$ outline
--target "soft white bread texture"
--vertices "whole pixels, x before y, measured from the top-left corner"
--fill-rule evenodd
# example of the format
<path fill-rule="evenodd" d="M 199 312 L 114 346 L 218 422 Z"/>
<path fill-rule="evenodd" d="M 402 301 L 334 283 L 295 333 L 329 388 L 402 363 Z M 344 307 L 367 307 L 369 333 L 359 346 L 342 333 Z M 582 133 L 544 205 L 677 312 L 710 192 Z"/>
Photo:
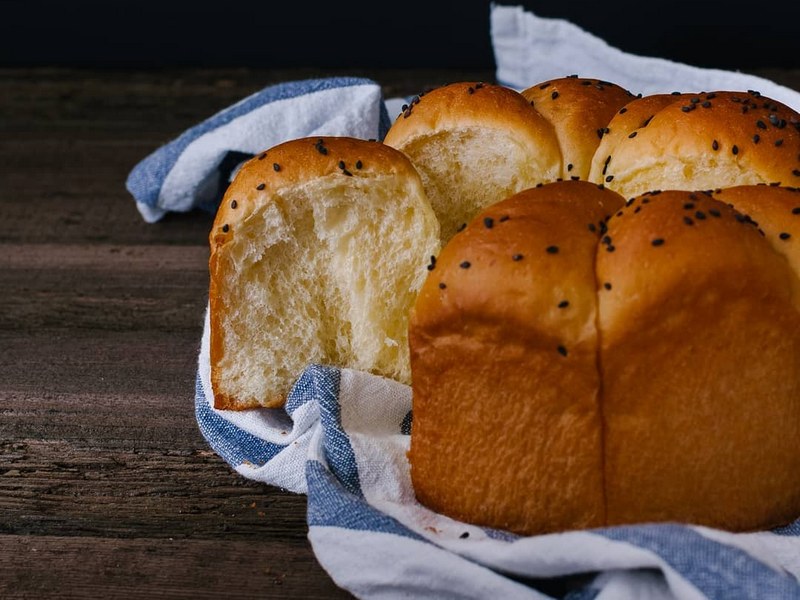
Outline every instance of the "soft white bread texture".
<path fill-rule="evenodd" d="M 408 383 L 410 378 L 407 350 L 407 313 L 425 276 L 425 265 L 439 250 L 439 227 L 416 171 L 404 154 L 380 143 L 347 138 L 325 137 L 293 140 L 277 146 L 245 163 L 230 185 L 219 208 L 210 237 L 210 339 L 211 377 L 216 409 L 238 409 L 282 406 L 290 387 L 308 364 L 323 363 L 363 370 Z"/>
<path fill-rule="evenodd" d="M 587 178 L 591 159 L 610 119 L 634 95 L 619 86 L 608 82 L 571 76 L 540 83 L 520 93 L 506 87 L 475 82 L 459 82 L 440 87 L 416 98 L 396 120 L 385 138 L 386 143 L 405 152 L 421 173 L 427 194 L 441 223 L 442 239 L 444 243 L 480 210 L 521 190 L 560 179 Z"/>
<path fill-rule="evenodd" d="M 521 94 L 509 88 L 477 82 L 459 82 L 440 87 L 415 98 L 402 114 L 398 116 L 383 141 L 406 154 L 419 171 L 427 194 L 441 226 L 441 240 L 446 241 L 479 210 L 516 192 L 541 182 L 556 180 L 561 174 L 561 155 L 554 129 Z"/>
<path fill-rule="evenodd" d="M 608 123 L 609 135 L 605 136 L 593 159 L 590 180 L 610 187 L 628 198 L 650 190 L 667 189 L 690 190 L 763 183 L 796 186 L 800 181 L 800 115 L 789 107 L 755 92 L 718 91 L 706 93 L 650 96 L 631 102 Z"/>
<path fill-rule="evenodd" d="M 409 455 L 413 485 L 421 503 L 458 519 L 528 534 L 623 523 L 678 521 L 741 531 L 786 524 L 800 514 L 800 302 L 795 236 L 800 234 L 800 192 L 760 184 L 715 192 L 649 192 L 624 203 L 621 195 L 587 182 L 565 181 L 525 191 L 486 209 L 444 247 L 419 295 L 409 323 L 414 417 Z"/>

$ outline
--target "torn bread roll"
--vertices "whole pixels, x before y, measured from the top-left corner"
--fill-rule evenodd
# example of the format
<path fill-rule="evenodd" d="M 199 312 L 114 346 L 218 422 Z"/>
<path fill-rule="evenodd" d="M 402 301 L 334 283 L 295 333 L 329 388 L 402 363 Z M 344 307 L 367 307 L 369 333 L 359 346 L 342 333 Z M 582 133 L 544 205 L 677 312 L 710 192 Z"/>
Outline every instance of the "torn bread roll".
<path fill-rule="evenodd" d="M 788 250 L 800 224 L 800 192 L 759 185 L 715 192 L 650 192 L 625 202 L 617 193 L 589 182 L 565 181 L 527 190 L 485 209 L 445 246 L 419 295 L 410 320 L 413 410 L 410 458 L 413 489 L 423 504 L 458 519 L 528 535 L 625 523 L 679 521 L 738 531 L 761 529 L 788 523 L 800 514 L 800 328 L 797 256 Z"/>
<path fill-rule="evenodd" d="M 608 121 L 634 95 L 611 82 L 569 76 L 540 83 L 520 93 L 507 87 L 476 82 L 459 82 L 440 87 L 414 99 L 392 125 L 385 139 L 386 143 L 405 152 L 421 173 L 427 194 L 441 223 L 442 239 L 444 243 L 480 210 L 521 190 L 560 179 L 587 178 L 592 157 Z"/>
<path fill-rule="evenodd" d="M 246 162 L 228 188 L 210 234 L 210 343 L 211 379 L 216 409 L 238 409 L 281 406 L 296 378 L 308 364 L 321 363 L 362 370 L 408 383 L 410 378 L 407 350 L 407 313 L 424 278 L 426 264 L 439 249 L 439 227 L 415 168 L 401 152 L 380 143 L 340 137 L 300 138 L 279 145 Z"/>

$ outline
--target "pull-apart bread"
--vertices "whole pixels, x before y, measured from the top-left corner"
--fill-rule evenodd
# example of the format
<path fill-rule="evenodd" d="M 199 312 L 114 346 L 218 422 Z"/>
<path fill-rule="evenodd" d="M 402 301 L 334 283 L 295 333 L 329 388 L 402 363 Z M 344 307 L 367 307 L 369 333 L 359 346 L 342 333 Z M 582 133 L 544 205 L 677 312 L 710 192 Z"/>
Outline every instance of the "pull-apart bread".
<path fill-rule="evenodd" d="M 676 520 L 735 530 L 748 530 L 785 524 L 800 515 L 800 288 L 797 253 L 788 242 L 800 234 L 800 192 L 763 185 L 711 192 L 669 191 L 643 194 L 626 202 L 616 193 L 587 182 L 567 181 L 526 190 L 486 209 L 444 247 L 412 310 L 410 335 L 413 399 L 413 424 L 409 457 L 414 488 L 421 503 L 458 519 L 528 534 L 612 524 Z"/>
<path fill-rule="evenodd" d="M 224 196 L 210 235 L 210 343 L 211 377 L 216 408 L 233 409 L 282 405 L 292 384 L 309 363 L 324 363 L 360 369 L 408 383 L 407 313 L 425 276 L 425 265 L 439 250 L 439 226 L 427 200 L 418 174 L 404 154 L 383 144 L 348 138 L 325 137 L 293 140 L 277 146 L 248 161 L 238 173 Z"/>
<path fill-rule="evenodd" d="M 567 77 L 542 83 L 520 93 L 504 86 L 473 82 L 462 82 L 446 85 L 416 97 L 396 119 L 386 136 L 385 143 L 406 153 L 421 174 L 426 192 L 441 224 L 442 241 L 445 242 L 480 210 L 521 190 L 561 178 L 587 178 L 590 160 L 608 121 L 633 95 L 615 84 L 591 79 Z"/>

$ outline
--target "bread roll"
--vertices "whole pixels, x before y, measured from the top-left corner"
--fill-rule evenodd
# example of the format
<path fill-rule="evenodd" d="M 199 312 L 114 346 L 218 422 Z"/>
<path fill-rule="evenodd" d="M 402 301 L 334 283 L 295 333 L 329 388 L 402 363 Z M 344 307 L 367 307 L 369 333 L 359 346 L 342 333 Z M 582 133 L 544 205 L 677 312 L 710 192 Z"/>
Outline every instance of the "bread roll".
<path fill-rule="evenodd" d="M 744 215 L 704 193 L 671 191 L 637 198 L 608 223 L 609 242 L 597 253 L 597 280 L 613 286 L 599 293 L 600 365 L 603 389 L 605 473 L 608 524 L 674 520 L 739 531 L 778 526 L 800 516 L 800 368 L 800 298 L 796 297 L 797 275 Z M 752 187 L 755 202 L 769 202 L 757 185 Z"/>
<path fill-rule="evenodd" d="M 413 308 L 410 323 L 413 411 L 410 459 L 413 485 L 421 503 L 455 518 L 525 534 L 650 521 L 679 521 L 739 531 L 773 527 L 800 517 L 800 299 L 796 254 L 788 249 L 800 226 L 799 193 L 761 185 L 715 193 L 735 205 L 749 204 L 760 215 L 749 218 L 706 192 L 649 192 L 626 203 L 615 193 L 586 182 L 566 181 L 528 190 L 486 209 L 444 247 Z M 767 227 L 763 236 L 754 220 Z"/>
<path fill-rule="evenodd" d="M 280 406 L 295 380 L 309 363 L 323 363 L 353 368 L 408 382 L 407 313 L 426 274 L 425 265 L 439 249 L 439 228 L 416 171 L 404 154 L 380 143 L 347 138 L 324 137 L 299 139 L 280 144 L 246 163 L 230 185 L 219 208 L 210 237 L 210 344 L 211 378 L 216 408 L 231 409 Z"/>
<path fill-rule="evenodd" d="M 592 160 L 601 141 L 608 132 L 608 123 L 618 111 L 635 98 L 631 92 L 611 82 L 572 76 L 550 80 L 525 89 L 521 93 L 554 128 L 560 147 L 562 158 L 561 179 L 577 178 L 588 179 Z"/>
<path fill-rule="evenodd" d="M 405 153 L 420 172 L 426 192 L 440 223 L 442 240 L 446 241 L 481 209 L 514 193 L 538 183 L 555 180 L 561 173 L 561 157 L 557 138 L 554 129 L 521 94 L 509 88 L 477 82 L 460 82 L 444 86 L 417 97 L 395 121 L 385 137 L 385 143 Z"/>
<path fill-rule="evenodd" d="M 626 113 L 616 115 L 608 124 L 611 135 L 597 150 L 589 180 L 604 184 L 628 198 L 650 190 L 668 189 L 691 190 L 764 183 L 777 183 L 784 186 L 800 185 L 800 114 L 780 103 L 754 92 L 717 91 L 719 92 L 659 96 L 634 101 L 627 105 Z M 636 116 L 641 124 L 632 128 Z"/>
<path fill-rule="evenodd" d="M 420 501 L 433 509 L 458 519 L 524 533 L 596 526 L 604 523 L 603 476 L 599 375 L 597 369 L 597 297 L 594 263 L 597 242 L 605 227 L 604 219 L 624 204 L 621 196 L 587 182 L 569 181 L 526 190 L 486 209 L 445 246 L 419 295 L 410 320 L 413 409 L 413 424 L 409 457 L 414 488 Z"/>

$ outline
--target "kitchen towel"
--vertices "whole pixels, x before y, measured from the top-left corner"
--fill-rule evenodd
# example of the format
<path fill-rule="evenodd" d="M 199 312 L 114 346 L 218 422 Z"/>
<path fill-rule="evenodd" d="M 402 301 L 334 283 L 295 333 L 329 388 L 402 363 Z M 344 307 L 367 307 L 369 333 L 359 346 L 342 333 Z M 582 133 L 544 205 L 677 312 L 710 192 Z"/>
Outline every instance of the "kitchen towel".
<path fill-rule="evenodd" d="M 209 323 L 207 314 L 196 373 L 195 408 L 198 425 L 208 444 L 242 476 L 308 496 L 308 535 L 318 560 L 337 584 L 361 598 L 560 598 L 575 600 L 784 598 L 800 600 L 800 521 L 772 531 L 739 534 L 674 523 L 613 527 L 527 537 L 459 522 L 431 511 L 415 502 L 406 454 L 413 420 L 410 388 L 393 381 L 353 370 L 310 364 L 295 385 L 284 408 L 235 412 L 214 410 L 209 365 Z M 297 81 L 270 87 L 202 123 L 148 157 L 131 174 L 128 185 L 145 219 L 153 222 L 168 212 L 203 207 L 212 210 L 234 167 L 245 158 L 284 139 L 314 135 L 347 135 L 381 139 L 401 99 L 383 100 L 378 85 L 365 79 Z M 660 59 L 625 54 L 566 21 L 541 18 L 521 7 L 491 5 L 491 29 L 499 82 L 519 90 L 546 79 L 573 74 L 616 82 L 636 93 L 753 89 L 800 110 L 800 94 L 777 84 L 748 74 L 697 68 Z"/>
<path fill-rule="evenodd" d="M 366 139 L 382 139 L 390 124 L 380 87 L 376 82 L 362 78 L 337 77 L 294 81 L 269 86 L 210 117 L 182 133 L 179 137 L 160 147 L 136 165 L 129 175 L 126 184 L 144 220 L 151 223 L 159 220 L 169 212 L 185 212 L 196 208 L 215 211 L 235 169 L 244 161 L 258 153 L 284 141 L 307 136 L 348 136 Z"/>

